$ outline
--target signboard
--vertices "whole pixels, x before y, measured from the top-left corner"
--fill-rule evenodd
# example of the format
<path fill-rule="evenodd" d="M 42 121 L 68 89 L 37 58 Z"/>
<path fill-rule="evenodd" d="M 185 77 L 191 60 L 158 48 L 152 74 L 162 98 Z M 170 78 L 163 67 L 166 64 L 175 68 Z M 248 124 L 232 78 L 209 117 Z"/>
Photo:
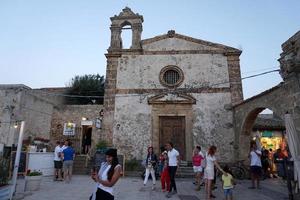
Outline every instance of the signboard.
<path fill-rule="evenodd" d="M 262 133 L 262 137 L 273 137 L 273 132 L 271 131 L 263 131 Z"/>
<path fill-rule="evenodd" d="M 93 125 L 93 121 L 89 120 L 82 120 L 81 123 L 82 126 L 92 126 Z"/>
<path fill-rule="evenodd" d="M 101 129 L 102 122 L 100 118 L 96 118 L 95 122 L 95 126 L 97 129 Z"/>
<path fill-rule="evenodd" d="M 74 136 L 75 134 L 75 130 L 76 124 L 74 123 L 64 123 L 64 126 L 63 135 L 70 136 Z"/>

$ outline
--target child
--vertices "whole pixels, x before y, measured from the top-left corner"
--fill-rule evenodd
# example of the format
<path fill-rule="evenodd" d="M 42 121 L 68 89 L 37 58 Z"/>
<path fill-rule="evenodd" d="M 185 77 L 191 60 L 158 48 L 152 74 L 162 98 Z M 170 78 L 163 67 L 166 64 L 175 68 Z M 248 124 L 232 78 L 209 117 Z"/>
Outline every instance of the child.
<path fill-rule="evenodd" d="M 202 155 L 200 153 L 200 146 L 196 146 L 196 148 L 194 150 L 192 159 L 193 163 L 193 170 L 195 174 L 195 178 L 197 187 L 196 189 L 197 191 L 200 190 L 200 181 L 202 174 L 203 169 L 202 169 L 201 165 L 201 161 L 204 159 Z"/>
<path fill-rule="evenodd" d="M 161 178 L 162 192 L 169 191 L 170 191 L 170 179 L 168 165 L 168 156 L 167 151 L 165 151 L 162 153 L 163 157 L 163 168 L 161 176 Z"/>
<path fill-rule="evenodd" d="M 223 170 L 226 172 L 226 173 L 222 175 L 222 182 L 224 191 L 225 199 L 226 200 L 232 200 L 233 198 L 233 193 L 232 189 L 233 191 L 234 180 L 231 174 L 230 173 L 229 167 L 227 166 L 225 166 Z"/>

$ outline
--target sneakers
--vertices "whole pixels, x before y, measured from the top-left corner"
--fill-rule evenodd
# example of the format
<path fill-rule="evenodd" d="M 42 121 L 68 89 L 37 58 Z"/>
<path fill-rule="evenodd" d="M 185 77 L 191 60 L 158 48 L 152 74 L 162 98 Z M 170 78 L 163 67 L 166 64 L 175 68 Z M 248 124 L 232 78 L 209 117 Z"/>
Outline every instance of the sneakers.
<path fill-rule="evenodd" d="M 152 190 L 155 190 L 155 185 L 153 185 L 152 188 Z"/>

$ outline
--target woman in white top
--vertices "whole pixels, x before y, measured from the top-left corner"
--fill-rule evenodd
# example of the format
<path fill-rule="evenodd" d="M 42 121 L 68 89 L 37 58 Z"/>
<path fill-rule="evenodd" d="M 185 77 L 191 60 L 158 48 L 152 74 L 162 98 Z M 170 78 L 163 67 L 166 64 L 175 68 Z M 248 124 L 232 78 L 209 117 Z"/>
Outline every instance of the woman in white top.
<path fill-rule="evenodd" d="M 206 166 L 204 170 L 205 188 L 207 199 L 215 198 L 215 197 L 212 193 L 212 182 L 214 178 L 214 166 L 216 166 L 224 175 L 225 173 L 218 163 L 216 159 L 215 154 L 217 149 L 216 146 L 211 146 L 208 151 L 205 158 L 206 162 Z"/>
<path fill-rule="evenodd" d="M 92 174 L 92 178 L 97 184 L 94 192 L 90 198 L 90 200 L 114 200 L 113 191 L 113 187 L 120 177 L 121 177 L 122 173 L 121 165 L 119 165 L 117 155 L 117 149 L 108 149 L 106 153 L 106 162 L 101 163 L 101 167 L 98 173 L 94 172 Z"/>

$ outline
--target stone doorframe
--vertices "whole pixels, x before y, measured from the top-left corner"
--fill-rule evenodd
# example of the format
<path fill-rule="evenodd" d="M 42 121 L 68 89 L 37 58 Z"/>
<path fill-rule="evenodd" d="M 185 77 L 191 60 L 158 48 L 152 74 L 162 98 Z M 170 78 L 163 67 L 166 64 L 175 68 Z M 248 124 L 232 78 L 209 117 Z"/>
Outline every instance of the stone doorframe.
<path fill-rule="evenodd" d="M 152 138 L 152 145 L 157 153 L 160 151 L 160 143 L 159 138 L 160 132 L 159 127 L 160 129 L 160 123 L 159 118 L 169 116 L 180 116 L 185 117 L 185 145 L 186 147 L 185 156 L 188 161 L 191 161 L 192 154 L 193 148 L 193 136 L 192 132 L 193 122 L 193 109 L 192 105 L 196 103 L 196 100 L 192 96 L 188 95 L 179 95 L 175 98 L 171 100 L 166 98 L 167 94 L 163 95 L 159 95 L 152 97 L 148 99 L 148 103 L 152 106 L 151 116 Z"/>

